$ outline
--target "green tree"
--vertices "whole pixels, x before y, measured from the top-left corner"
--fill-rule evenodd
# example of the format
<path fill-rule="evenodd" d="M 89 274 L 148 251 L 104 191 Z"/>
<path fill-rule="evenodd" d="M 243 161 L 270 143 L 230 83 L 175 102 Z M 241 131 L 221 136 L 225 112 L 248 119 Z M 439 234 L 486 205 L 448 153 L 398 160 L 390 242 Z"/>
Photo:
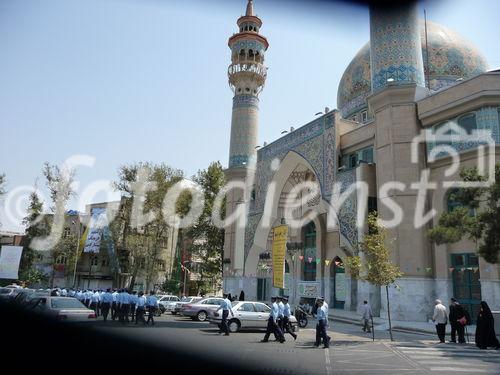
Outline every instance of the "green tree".
<path fill-rule="evenodd" d="M 30 195 L 27 215 L 23 220 L 23 224 L 25 227 L 25 235 L 24 246 L 20 264 L 20 279 L 26 281 L 29 279 L 33 279 L 33 275 L 36 275 L 35 270 L 32 269 L 35 259 L 40 255 L 39 252 L 34 250 L 29 246 L 33 238 L 44 236 L 48 235 L 50 226 L 48 216 L 43 214 L 43 204 L 38 195 L 34 190 Z"/>
<path fill-rule="evenodd" d="M 373 211 L 368 214 L 367 225 L 368 223 L 368 232 L 360 246 L 363 257 L 358 256 L 348 257 L 346 262 L 351 276 L 370 283 L 379 287 L 385 287 L 387 302 L 387 310 L 389 326 L 389 330 L 391 341 L 393 341 L 390 305 L 389 286 L 395 283 L 395 281 L 403 275 L 398 266 L 391 261 L 390 251 L 388 246 L 387 231 L 384 227 L 379 224 L 377 211 Z"/>
<path fill-rule="evenodd" d="M 495 183 L 488 187 L 483 187 L 459 189 L 451 193 L 450 198 L 457 202 L 457 207 L 441 215 L 437 226 L 428 231 L 429 238 L 438 245 L 458 242 L 465 238 L 475 241 L 478 254 L 488 262 L 495 264 L 499 262 L 500 244 L 500 164 L 496 164 L 495 169 Z M 462 180 L 468 182 L 482 182 L 486 181 L 485 177 L 480 175 L 476 167 L 461 169 L 460 176 Z"/>
<path fill-rule="evenodd" d="M 193 257 L 199 259 L 200 261 L 196 270 L 199 274 L 199 278 L 196 282 L 197 292 L 211 290 L 215 292 L 221 288 L 222 284 L 223 260 L 224 230 L 213 225 L 212 218 L 215 198 L 225 184 L 225 177 L 222 166 L 219 162 L 212 162 L 206 170 L 200 170 L 193 179 L 197 183 L 202 187 L 204 194 L 205 201 L 203 211 L 195 224 L 182 234 L 189 238 L 192 244 L 189 249 Z M 186 211 L 186 207 L 190 201 L 189 197 L 180 202 L 185 205 L 180 210 L 180 212 Z M 220 219 L 224 219 L 225 209 L 222 206 Z"/>
<path fill-rule="evenodd" d="M 163 163 L 159 164 L 147 163 L 134 163 L 136 164 L 122 166 L 119 170 L 119 180 L 114 183 L 114 188 L 122 193 L 122 203 L 115 219 L 111 226 L 113 237 L 127 253 L 127 261 L 129 268 L 132 272 L 132 277 L 129 287 L 133 289 L 136 278 L 143 267 L 146 280 L 146 289 L 150 289 L 151 285 L 159 271 L 158 263 L 163 261 L 160 257 L 162 248 L 164 248 L 169 236 L 169 225 L 163 215 L 162 209 L 165 196 L 170 188 L 183 178 L 183 171 L 172 168 Z M 145 193 L 144 208 L 145 213 L 151 212 L 156 215 L 153 220 L 139 228 L 134 228 L 132 214 L 134 199 L 138 199 L 135 195 L 133 185 L 139 181 L 139 174 L 143 171 L 147 176 L 147 182 L 152 183 L 156 186 Z"/>

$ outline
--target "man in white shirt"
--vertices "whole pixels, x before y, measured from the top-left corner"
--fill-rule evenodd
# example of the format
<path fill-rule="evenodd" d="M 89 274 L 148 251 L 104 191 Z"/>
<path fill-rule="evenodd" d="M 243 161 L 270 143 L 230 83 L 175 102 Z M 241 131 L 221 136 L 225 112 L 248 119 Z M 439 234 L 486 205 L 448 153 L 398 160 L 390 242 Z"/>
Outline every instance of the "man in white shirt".
<path fill-rule="evenodd" d="M 369 333 L 371 332 L 371 326 L 370 322 L 373 317 L 373 315 L 371 307 L 365 299 L 363 306 L 362 314 L 363 324 L 364 322 L 363 331 Z"/>
<path fill-rule="evenodd" d="M 435 302 L 433 317 L 432 319 L 435 324 L 436 322 L 436 329 L 438 337 L 441 343 L 445 343 L 445 336 L 447 320 L 447 312 L 446 308 L 439 299 L 436 299 Z"/>
<path fill-rule="evenodd" d="M 115 289 L 114 288 L 112 295 L 111 315 L 112 320 L 115 320 L 119 315 L 119 303 L 118 299 L 119 295 L 118 291 Z"/>
<path fill-rule="evenodd" d="M 147 324 L 145 319 L 144 317 L 146 306 L 146 304 L 147 300 L 142 291 L 140 291 L 137 300 L 137 305 L 136 303 L 137 309 L 135 321 L 135 324 L 138 324 L 139 319 L 145 326 Z"/>

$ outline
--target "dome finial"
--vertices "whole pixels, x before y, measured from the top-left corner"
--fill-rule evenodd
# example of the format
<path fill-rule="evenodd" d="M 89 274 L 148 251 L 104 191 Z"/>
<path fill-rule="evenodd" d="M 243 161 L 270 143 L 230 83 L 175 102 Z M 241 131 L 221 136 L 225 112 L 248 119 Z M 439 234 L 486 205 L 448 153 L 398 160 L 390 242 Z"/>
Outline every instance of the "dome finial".
<path fill-rule="evenodd" d="M 253 2 L 252 0 L 248 0 L 248 2 L 246 10 L 246 16 L 254 16 L 253 7 Z"/>

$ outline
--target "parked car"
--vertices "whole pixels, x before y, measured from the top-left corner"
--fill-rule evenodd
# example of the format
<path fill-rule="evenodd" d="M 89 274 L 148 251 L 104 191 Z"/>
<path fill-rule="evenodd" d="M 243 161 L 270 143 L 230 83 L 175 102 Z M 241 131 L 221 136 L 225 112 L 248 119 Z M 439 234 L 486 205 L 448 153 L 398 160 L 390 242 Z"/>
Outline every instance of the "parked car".
<path fill-rule="evenodd" d="M 267 328 L 267 322 L 272 308 L 261 302 L 247 301 L 234 301 L 232 304 L 232 310 L 234 314 L 234 318 L 230 313 L 228 319 L 228 324 L 230 332 L 237 332 L 242 329 L 263 329 Z M 214 309 L 209 312 L 208 319 L 209 323 L 220 326 L 222 319 L 222 311 L 217 311 Z M 297 319 L 292 314 L 290 317 L 290 321 L 293 331 L 298 331 Z"/>
<path fill-rule="evenodd" d="M 218 308 L 224 300 L 223 298 L 210 297 L 202 299 L 197 302 L 184 304 L 181 308 L 181 315 L 185 316 L 190 317 L 194 320 L 202 321 L 206 321 L 207 317 L 209 311 Z"/>
<path fill-rule="evenodd" d="M 190 296 L 188 297 L 184 297 L 178 302 L 176 302 L 176 304 L 172 313 L 174 315 L 181 312 L 182 306 L 185 304 L 191 303 L 195 303 L 201 300 L 202 298 L 203 297 Z"/>
<path fill-rule="evenodd" d="M 13 287 L 3 287 L 1 288 L 0 289 L 0 299 L 6 301 L 12 301 L 15 296 L 23 290 L 23 288 Z"/>
<path fill-rule="evenodd" d="M 167 312 L 173 312 L 175 308 L 176 303 L 180 301 L 180 298 L 176 296 L 172 295 L 163 295 L 159 300 L 159 306 L 162 311 L 162 313 Z"/>
<path fill-rule="evenodd" d="M 33 289 L 22 289 L 11 301 L 19 305 L 26 305 L 35 294 L 35 290 Z"/>
<path fill-rule="evenodd" d="M 80 302 L 76 298 L 60 297 L 47 296 L 32 299 L 29 303 L 28 308 L 59 320 L 67 322 L 84 322 L 93 321 L 96 317 L 95 312 L 89 309 Z"/>

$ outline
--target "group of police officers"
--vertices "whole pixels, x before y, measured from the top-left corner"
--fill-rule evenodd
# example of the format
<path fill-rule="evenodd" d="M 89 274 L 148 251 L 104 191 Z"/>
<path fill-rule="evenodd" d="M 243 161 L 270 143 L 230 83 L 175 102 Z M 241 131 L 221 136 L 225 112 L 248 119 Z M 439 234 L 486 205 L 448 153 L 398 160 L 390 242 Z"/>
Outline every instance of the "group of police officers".
<path fill-rule="evenodd" d="M 153 290 L 146 298 L 143 292 L 131 291 L 124 289 L 90 290 L 67 290 L 63 288 L 57 291 L 58 295 L 76 298 L 89 308 L 95 311 L 97 317 L 101 315 L 106 322 L 110 311 L 112 320 L 118 320 L 123 323 L 133 322 L 137 325 L 140 320 L 144 325 L 154 324 L 154 314 L 158 306 L 158 300 Z M 271 310 L 265 335 L 261 342 L 268 342 L 271 334 L 281 343 L 286 342 L 284 334 L 288 332 L 296 341 L 297 335 L 293 330 L 290 322 L 291 308 L 288 302 L 288 297 L 271 297 Z M 327 335 L 328 319 L 328 305 L 323 298 L 318 298 L 312 312 L 316 319 L 316 335 L 315 348 L 323 342 L 324 348 L 328 348 L 331 337 Z M 228 318 L 230 313 L 234 317 L 231 302 L 227 293 L 223 295 L 224 300 L 217 311 L 222 310 L 222 321 L 219 332 L 229 336 Z M 148 311 L 148 321 L 143 317 Z"/>
<path fill-rule="evenodd" d="M 290 334 L 296 341 L 297 335 L 293 330 L 290 322 L 291 308 L 288 302 L 288 297 L 271 297 L 271 310 L 268 321 L 267 328 L 265 335 L 261 342 L 268 342 L 271 334 L 274 334 L 275 340 L 283 343 L 286 341 L 284 335 L 286 333 Z M 312 312 L 316 319 L 316 336 L 315 347 L 319 347 L 322 341 L 325 348 L 329 348 L 331 337 L 327 335 L 326 329 L 328 326 L 328 305 L 323 298 L 318 298 Z M 224 294 L 224 300 L 221 305 L 216 311 L 222 310 L 222 319 L 219 334 L 223 333 L 227 336 L 229 336 L 228 318 L 230 313 L 234 317 L 230 300 L 228 298 L 228 294 Z"/>
<path fill-rule="evenodd" d="M 110 312 L 112 321 L 117 319 L 122 323 L 135 322 L 136 325 L 140 321 L 145 325 L 154 324 L 154 315 L 157 308 L 158 310 L 158 300 L 155 294 L 155 291 L 151 291 L 147 297 L 143 292 L 131 291 L 127 289 L 113 289 L 108 288 L 106 291 L 89 289 L 85 290 L 75 290 L 71 289 L 68 291 L 64 289 L 57 291 L 58 295 L 72 297 L 77 299 L 90 309 L 94 310 L 96 317 L 103 316 L 103 320 L 107 321 Z M 145 318 L 146 311 L 148 315 L 147 322 Z"/>

